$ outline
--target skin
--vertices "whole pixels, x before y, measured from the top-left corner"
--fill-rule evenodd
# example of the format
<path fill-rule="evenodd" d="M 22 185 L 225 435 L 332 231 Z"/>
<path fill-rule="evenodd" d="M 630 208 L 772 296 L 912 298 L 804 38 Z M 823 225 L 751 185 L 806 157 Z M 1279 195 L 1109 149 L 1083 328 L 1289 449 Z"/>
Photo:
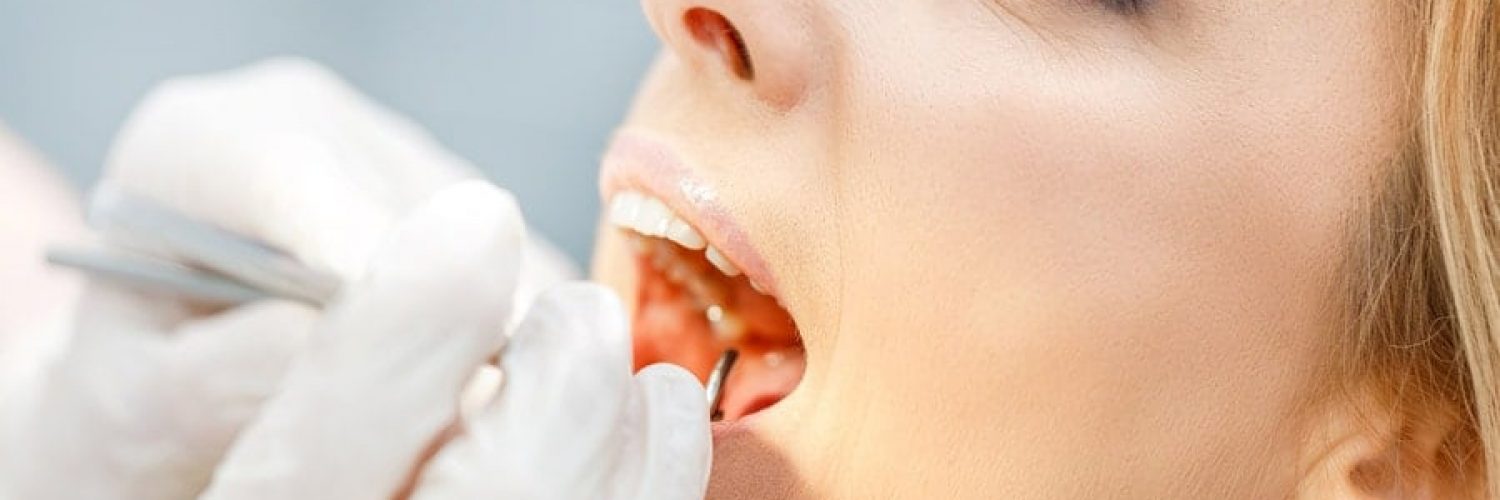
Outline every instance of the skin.
<path fill-rule="evenodd" d="M 1334 291 L 1349 218 L 1373 176 L 1401 147 L 1407 28 L 1400 12 L 1377 0 L 1159 0 L 1127 13 L 1095 0 L 644 0 L 644 11 L 666 46 L 623 127 L 667 141 L 712 185 L 767 261 L 804 336 L 809 364 L 801 386 L 746 433 L 718 441 L 710 497 L 760 498 L 798 495 L 856 498 L 1240 498 L 1325 497 L 1347 486 L 1332 477 L 1363 452 L 1326 454 L 1328 424 L 1307 412 L 1337 326 Z M 685 16 L 692 8 L 717 14 L 741 32 L 755 73 L 737 75 L 726 46 L 690 36 L 703 15 Z M 623 284 L 628 264 L 617 233 L 604 229 L 596 263 L 601 280 Z"/>

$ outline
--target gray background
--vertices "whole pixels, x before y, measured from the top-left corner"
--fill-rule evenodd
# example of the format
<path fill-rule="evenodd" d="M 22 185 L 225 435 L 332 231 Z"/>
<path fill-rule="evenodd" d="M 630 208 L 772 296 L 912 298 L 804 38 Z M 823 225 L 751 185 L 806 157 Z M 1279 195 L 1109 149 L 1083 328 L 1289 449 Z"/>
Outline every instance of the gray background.
<path fill-rule="evenodd" d="M 132 106 L 155 82 L 172 75 L 225 69 L 274 55 L 303 55 L 327 64 L 377 100 L 427 126 L 446 146 L 485 169 L 490 177 L 517 194 L 529 221 L 583 263 L 589 251 L 598 206 L 594 183 L 598 156 L 611 129 L 621 118 L 636 84 L 657 46 L 635 0 L 149 0 L 0 0 L 0 119 L 42 151 L 75 185 L 85 189 L 96 177 L 110 139 Z"/>

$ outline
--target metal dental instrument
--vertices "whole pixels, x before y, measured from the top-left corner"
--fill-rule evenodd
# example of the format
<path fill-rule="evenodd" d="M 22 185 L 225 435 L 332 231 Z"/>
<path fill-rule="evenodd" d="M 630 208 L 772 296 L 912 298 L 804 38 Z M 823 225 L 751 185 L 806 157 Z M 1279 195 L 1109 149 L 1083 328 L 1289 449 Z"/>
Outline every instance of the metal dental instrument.
<path fill-rule="evenodd" d="M 730 349 L 725 351 L 718 360 L 710 374 L 706 385 L 707 397 L 710 413 L 710 420 L 716 422 L 722 420 L 724 415 L 720 407 L 723 399 L 723 387 L 739 355 L 738 350 Z"/>
<path fill-rule="evenodd" d="M 215 305 L 234 306 L 268 298 L 288 299 L 319 307 L 327 305 L 342 284 L 337 277 L 307 267 L 286 253 L 256 241 L 193 218 L 147 200 L 102 188 L 92 196 L 89 211 L 89 224 L 125 249 L 52 247 L 47 250 L 46 259 L 51 264 L 75 269 L 89 275 L 145 290 L 169 293 Z M 723 416 L 719 408 L 723 384 L 738 355 L 735 350 L 727 350 L 718 361 L 706 387 L 706 395 L 715 421 Z"/>
<path fill-rule="evenodd" d="M 192 218 L 150 201 L 108 189 L 100 189 L 92 197 L 89 212 L 89 224 L 121 246 L 149 255 L 160 255 L 166 260 L 180 262 L 188 267 L 201 269 L 226 280 L 263 292 L 265 296 L 294 300 L 316 306 L 326 305 L 342 284 L 336 276 L 309 268 L 286 253 L 259 242 Z M 120 259 L 129 257 L 117 251 L 111 254 L 79 252 L 77 256 L 129 265 Z M 172 290 L 199 299 L 192 289 Z"/>
<path fill-rule="evenodd" d="M 329 301 L 340 286 L 338 277 L 308 268 L 285 253 L 266 245 L 192 218 L 147 200 L 100 188 L 91 199 L 88 216 L 88 224 L 107 237 L 112 244 L 105 248 L 48 248 L 47 262 L 142 289 L 173 294 L 217 305 L 231 306 L 266 298 L 282 298 L 321 307 Z"/>
<path fill-rule="evenodd" d="M 111 251 L 61 248 L 50 248 L 45 255 L 49 264 L 76 269 L 91 275 L 142 289 L 190 297 L 199 301 L 216 305 L 237 305 L 274 297 L 263 290 L 247 286 L 212 273 L 194 269 L 169 261 Z"/>

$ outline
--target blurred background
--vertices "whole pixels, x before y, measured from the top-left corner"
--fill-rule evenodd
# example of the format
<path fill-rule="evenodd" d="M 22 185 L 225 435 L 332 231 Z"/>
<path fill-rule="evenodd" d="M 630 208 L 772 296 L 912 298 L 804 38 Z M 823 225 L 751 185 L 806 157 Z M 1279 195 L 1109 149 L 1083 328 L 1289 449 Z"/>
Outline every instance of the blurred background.
<path fill-rule="evenodd" d="M 595 188 L 597 161 L 608 135 L 624 114 L 635 85 L 656 50 L 656 42 L 634 0 L 0 0 L 0 120 L 42 152 L 79 189 L 87 189 L 97 176 L 111 138 L 132 107 L 154 83 L 173 75 L 228 69 L 274 55 L 302 55 L 328 65 L 374 99 L 424 125 L 449 148 L 484 169 L 493 180 L 515 192 L 530 222 L 582 263 L 587 263 L 598 206 Z"/>

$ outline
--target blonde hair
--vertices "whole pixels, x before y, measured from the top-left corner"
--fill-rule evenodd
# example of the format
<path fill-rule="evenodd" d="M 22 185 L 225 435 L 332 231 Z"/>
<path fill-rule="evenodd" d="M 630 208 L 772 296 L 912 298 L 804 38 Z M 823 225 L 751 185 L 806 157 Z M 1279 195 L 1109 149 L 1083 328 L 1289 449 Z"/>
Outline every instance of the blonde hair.
<path fill-rule="evenodd" d="M 1500 16 L 1500 0 L 1426 0 L 1420 3 L 1420 40 L 1417 44 L 1412 142 L 1370 207 L 1360 242 L 1354 253 L 1354 335 L 1342 357 L 1347 378 L 1362 387 L 1375 387 L 1379 406 L 1393 410 L 1402 470 L 1385 475 L 1385 483 L 1415 472 L 1451 479 L 1454 495 L 1500 499 Z"/>

